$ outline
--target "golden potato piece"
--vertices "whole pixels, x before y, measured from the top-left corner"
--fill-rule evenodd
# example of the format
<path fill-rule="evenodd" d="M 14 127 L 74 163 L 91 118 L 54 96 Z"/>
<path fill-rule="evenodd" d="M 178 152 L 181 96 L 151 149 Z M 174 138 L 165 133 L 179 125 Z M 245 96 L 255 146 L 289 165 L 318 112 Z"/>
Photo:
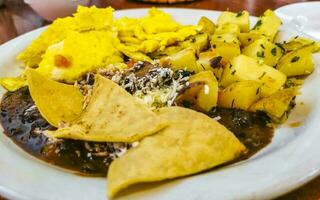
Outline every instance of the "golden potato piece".
<path fill-rule="evenodd" d="M 30 92 L 32 98 L 40 112 L 43 117 L 53 126 L 58 127 L 59 122 L 69 122 L 73 120 L 78 117 L 82 111 L 83 103 L 83 96 L 79 90 L 75 87 L 73 85 L 69 85 L 57 82 L 47 78 L 41 75 L 33 69 L 28 69 L 26 72 L 28 85 Z"/>
<path fill-rule="evenodd" d="M 48 131 L 48 134 L 58 138 L 67 138 L 80 140 L 104 142 L 108 141 L 115 142 L 131 142 L 139 140 L 144 137 L 155 133 L 166 126 L 168 124 L 145 106 L 146 105 L 141 101 L 132 96 L 119 86 L 110 80 L 98 75 L 97 76 L 89 103 L 86 108 L 78 119 L 72 122 L 70 126 L 61 128 L 56 131 Z"/>
<path fill-rule="evenodd" d="M 169 121 L 170 125 L 156 134 L 142 140 L 137 147 L 131 149 L 124 155 L 112 163 L 109 169 L 108 176 L 108 195 L 112 197 L 121 190 L 133 184 L 144 182 L 152 182 L 184 176 L 200 172 L 211 168 L 231 160 L 240 155 L 246 149 L 234 135 L 223 126 L 216 121 L 201 113 L 188 109 L 180 107 L 170 107 L 157 110 L 158 114 L 161 118 Z"/>
<path fill-rule="evenodd" d="M 293 108 L 292 101 L 299 92 L 299 87 L 293 87 L 291 88 L 287 88 L 279 91 L 268 97 L 262 99 L 253 104 L 249 109 L 249 111 L 255 112 L 260 111 L 262 111 L 266 113 L 274 122 L 278 123 L 282 123 L 287 119 L 289 111 Z"/>
<path fill-rule="evenodd" d="M 257 81 L 247 80 L 249 81 L 244 81 L 236 82 L 230 85 L 223 90 L 219 93 L 218 104 L 218 106 L 228 108 L 236 108 L 246 110 L 255 102 L 261 97 L 261 91 L 262 83 L 261 83 Z"/>

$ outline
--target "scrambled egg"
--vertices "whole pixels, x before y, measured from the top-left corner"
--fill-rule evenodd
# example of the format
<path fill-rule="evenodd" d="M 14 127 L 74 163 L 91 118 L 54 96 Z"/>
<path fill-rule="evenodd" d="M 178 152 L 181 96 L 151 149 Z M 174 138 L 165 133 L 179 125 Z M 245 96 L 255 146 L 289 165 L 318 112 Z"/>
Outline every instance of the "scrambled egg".
<path fill-rule="evenodd" d="M 97 68 L 105 68 L 112 64 L 123 62 L 122 56 L 115 47 L 117 40 L 116 36 L 111 31 L 93 31 L 81 33 L 73 31 L 68 33 L 66 38 L 60 42 L 49 47 L 43 57 L 43 59 L 36 70 L 41 74 L 56 80 L 63 80 L 71 83 L 77 80 L 82 75 L 89 71 L 95 70 Z"/>
<path fill-rule="evenodd" d="M 80 6 L 78 9 L 76 14 L 72 17 L 68 17 L 55 20 L 52 25 L 48 26 L 48 28 L 36 39 L 22 52 L 18 55 L 17 59 L 23 62 L 25 66 L 32 67 L 37 67 L 42 60 L 42 56 L 46 51 L 48 47 L 61 41 L 66 37 L 69 31 L 74 31 L 81 32 L 93 30 L 110 30 L 112 25 L 113 17 L 113 8 L 100 9 L 93 7 L 89 8 Z"/>
<path fill-rule="evenodd" d="M 82 7 L 80 6 L 75 14 L 71 17 L 62 18 L 55 21 L 37 38 L 23 51 L 18 55 L 17 59 L 22 62 L 24 67 L 35 68 L 37 72 L 54 80 L 72 83 L 79 79 L 84 74 L 98 68 L 119 67 L 123 68 L 127 66 L 122 59 L 126 56 L 137 61 L 152 61 L 154 55 L 164 50 L 169 46 L 182 42 L 191 37 L 199 33 L 199 27 L 182 25 L 177 22 L 168 14 L 155 8 L 150 9 L 146 16 L 139 18 L 131 18 L 125 17 L 118 19 L 113 19 L 113 10 L 111 7 L 102 9 L 94 7 Z M 17 81 L 16 78 L 7 78 L 4 80 L 0 78 L 0 84 L 4 86 L 10 85 L 10 90 L 14 90 L 26 84 L 25 81 Z"/>

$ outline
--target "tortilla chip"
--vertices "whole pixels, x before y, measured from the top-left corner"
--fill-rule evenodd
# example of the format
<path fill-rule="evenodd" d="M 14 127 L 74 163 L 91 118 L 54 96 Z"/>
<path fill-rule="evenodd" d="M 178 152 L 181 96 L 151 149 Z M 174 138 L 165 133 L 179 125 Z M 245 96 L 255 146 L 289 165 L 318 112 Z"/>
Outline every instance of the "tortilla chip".
<path fill-rule="evenodd" d="M 28 84 L 31 96 L 40 112 L 43 117 L 53 126 L 58 127 L 59 122 L 69 122 L 73 120 L 78 117 L 82 111 L 83 103 L 83 96 L 79 90 L 75 87 L 73 85 L 69 85 L 57 82 L 47 78 L 41 75 L 33 69 L 28 69 L 26 72 Z"/>
<path fill-rule="evenodd" d="M 15 91 L 20 88 L 24 86 L 26 86 L 26 80 L 24 78 L 20 77 L 14 77 L 10 78 L 0 78 L 0 85 L 5 89 L 12 92 Z"/>
<path fill-rule="evenodd" d="M 132 96 L 119 86 L 112 81 L 101 76 L 97 75 L 90 100 L 82 115 L 68 127 L 64 127 L 56 131 L 48 132 L 48 134 L 58 138 L 67 138 L 80 140 L 104 142 L 131 142 L 139 140 L 144 137 L 155 133 L 166 126 L 167 122 L 163 120 L 150 110 L 147 107 L 143 102 Z"/>
<path fill-rule="evenodd" d="M 230 131 L 216 121 L 201 113 L 188 109 L 180 107 L 170 107 L 168 108 L 162 108 L 157 111 L 161 118 L 169 121 L 170 125 L 156 134 L 142 140 L 138 146 L 129 150 L 126 154 L 112 162 L 108 174 L 108 195 L 112 197 L 121 190 L 133 184 L 144 182 L 152 182 L 184 176 L 200 172 L 234 159 L 242 153 L 246 148 Z"/>

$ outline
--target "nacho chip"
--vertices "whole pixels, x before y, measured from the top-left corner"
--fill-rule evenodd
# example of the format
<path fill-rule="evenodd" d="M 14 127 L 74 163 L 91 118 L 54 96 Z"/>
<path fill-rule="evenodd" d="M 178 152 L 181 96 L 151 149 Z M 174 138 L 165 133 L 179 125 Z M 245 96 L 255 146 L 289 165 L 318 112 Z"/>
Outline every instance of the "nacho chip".
<path fill-rule="evenodd" d="M 47 78 L 41 75 L 33 69 L 28 69 L 26 72 L 28 84 L 31 96 L 40 112 L 43 117 L 53 126 L 58 127 L 59 122 L 69 122 L 73 120 L 79 116 L 82 111 L 83 101 L 83 96 L 79 90 L 75 87 L 73 85 L 69 85 L 57 82 Z"/>
<path fill-rule="evenodd" d="M 155 133 L 167 125 L 166 121 L 161 119 L 157 115 L 147 108 L 145 104 L 128 93 L 121 87 L 116 84 L 112 81 L 101 76 L 97 75 L 90 100 L 87 107 L 79 118 L 70 125 L 72 126 L 60 128 L 56 131 L 48 132 L 48 134 L 58 138 L 67 138 L 79 140 L 106 142 L 131 142 L 139 140 L 144 137 Z"/>
<path fill-rule="evenodd" d="M 0 85 L 7 90 L 12 92 L 15 91 L 20 88 L 24 86 L 26 86 L 26 80 L 24 78 L 20 77 L 14 77 L 10 78 L 0 78 Z"/>
<path fill-rule="evenodd" d="M 231 160 L 240 155 L 246 149 L 234 135 L 223 126 L 216 121 L 201 113 L 188 109 L 180 107 L 170 107 L 168 108 L 162 108 L 158 110 L 158 114 L 161 118 L 169 121 L 170 125 L 156 134 L 142 140 L 138 146 L 129 150 L 126 154 L 112 162 L 108 174 L 108 195 L 112 197 L 121 190 L 133 184 L 144 182 L 152 182 L 184 176 L 200 172 L 211 168 Z"/>

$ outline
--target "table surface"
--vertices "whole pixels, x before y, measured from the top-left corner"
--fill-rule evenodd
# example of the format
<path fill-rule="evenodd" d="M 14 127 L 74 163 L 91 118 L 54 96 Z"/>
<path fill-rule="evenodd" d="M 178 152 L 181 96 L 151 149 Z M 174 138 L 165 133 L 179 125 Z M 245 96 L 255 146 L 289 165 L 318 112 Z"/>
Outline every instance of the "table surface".
<path fill-rule="evenodd" d="M 176 7 L 221 10 L 228 10 L 233 11 L 248 10 L 253 15 L 257 16 L 263 13 L 267 9 L 274 9 L 291 3 L 300 2 L 305 2 L 305 0 L 200 0 L 188 3 L 168 4 L 155 4 L 145 3 L 127 0 L 92 0 L 91 3 L 101 7 L 111 6 L 116 9 L 136 8 L 143 7 L 161 6 L 166 7 Z M 23 0 L 4 0 L 5 5 L 0 5 L 0 44 L 1 44 L 19 35 L 42 26 L 49 22 L 46 22 L 39 16 L 28 6 L 21 2 Z M 320 199 L 320 176 L 298 189 L 276 199 L 278 200 L 316 200 Z"/>

